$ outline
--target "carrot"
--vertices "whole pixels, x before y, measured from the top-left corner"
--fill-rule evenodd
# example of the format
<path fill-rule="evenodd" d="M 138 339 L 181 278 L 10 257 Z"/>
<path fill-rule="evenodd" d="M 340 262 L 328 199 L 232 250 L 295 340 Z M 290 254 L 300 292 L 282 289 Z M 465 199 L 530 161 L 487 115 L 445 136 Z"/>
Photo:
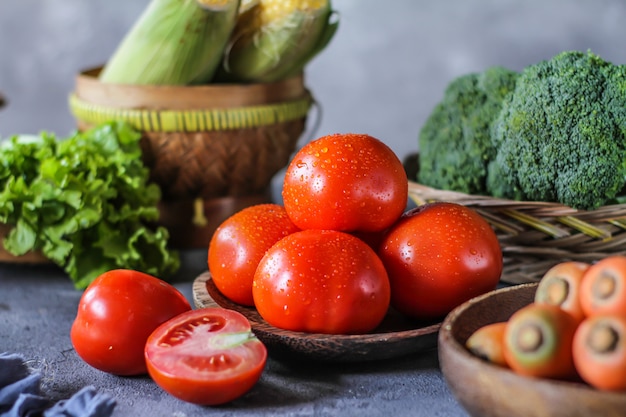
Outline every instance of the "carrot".
<path fill-rule="evenodd" d="M 626 256 L 614 255 L 602 259 L 588 268 L 583 277 L 580 289 L 580 301 L 582 309 L 587 316 L 598 314 L 617 314 L 622 316 L 626 316 Z"/>
<path fill-rule="evenodd" d="M 567 261 L 558 264 L 549 269 L 543 276 L 538 285 L 534 301 L 538 303 L 555 305 L 570 313 L 576 320 L 581 321 L 585 318 L 580 302 L 580 286 L 584 274 L 591 265 L 587 263 L 572 261 Z"/>
<path fill-rule="evenodd" d="M 504 333 L 506 326 L 506 322 L 498 322 L 483 326 L 472 333 L 466 342 L 466 346 L 469 351 L 476 356 L 491 363 L 501 366 L 507 366 L 505 360 L 503 351 L 504 337 Z"/>
<path fill-rule="evenodd" d="M 575 334 L 572 347 L 575 366 L 581 378 L 590 385 L 598 389 L 620 391 L 626 391 L 626 317 L 614 315 L 594 315 L 581 323 Z"/>
<path fill-rule="evenodd" d="M 533 303 L 515 312 L 508 321 L 505 331 L 504 348 L 504 356 L 509 367 L 517 373 L 522 375 L 558 379 L 572 379 L 576 377 L 576 372 L 573 362 L 571 345 L 574 333 L 579 322 L 570 314 L 555 305 Z"/>

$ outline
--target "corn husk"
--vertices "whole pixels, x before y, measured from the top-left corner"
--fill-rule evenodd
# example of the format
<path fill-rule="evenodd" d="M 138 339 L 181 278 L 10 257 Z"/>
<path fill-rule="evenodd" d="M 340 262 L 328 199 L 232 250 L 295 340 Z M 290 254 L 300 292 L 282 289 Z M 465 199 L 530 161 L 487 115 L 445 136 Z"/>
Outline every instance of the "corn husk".
<path fill-rule="evenodd" d="M 220 80 L 232 82 L 274 82 L 299 73 L 311 59 L 327 46 L 337 30 L 339 20 L 333 20 L 334 13 L 329 0 L 251 0 L 243 4 L 237 24 L 224 56 L 224 62 L 217 77 Z"/>
<path fill-rule="evenodd" d="M 222 59 L 222 55 L 237 21 L 240 0 L 151 0 L 147 7 L 123 39 L 101 72 L 100 77 L 101 82 L 128 84 L 181 85 L 207 83 L 212 79 Z"/>

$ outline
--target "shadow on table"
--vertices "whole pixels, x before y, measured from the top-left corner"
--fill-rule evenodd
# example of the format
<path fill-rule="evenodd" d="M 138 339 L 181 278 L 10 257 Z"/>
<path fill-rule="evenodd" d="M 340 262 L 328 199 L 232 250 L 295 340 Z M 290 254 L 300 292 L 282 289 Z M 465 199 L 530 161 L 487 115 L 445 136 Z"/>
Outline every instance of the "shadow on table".
<path fill-rule="evenodd" d="M 394 384 L 390 381 L 399 380 L 409 374 L 427 373 L 431 375 L 440 372 L 436 348 L 430 350 L 393 359 L 353 363 L 329 363 L 299 360 L 295 358 L 271 359 L 262 378 L 253 390 L 240 399 L 223 407 L 227 408 L 256 410 L 286 407 L 292 407 L 299 404 L 328 403 L 351 395 L 356 396 L 364 395 L 361 391 L 367 391 L 366 385 L 375 386 L 386 378 L 386 384 Z"/>

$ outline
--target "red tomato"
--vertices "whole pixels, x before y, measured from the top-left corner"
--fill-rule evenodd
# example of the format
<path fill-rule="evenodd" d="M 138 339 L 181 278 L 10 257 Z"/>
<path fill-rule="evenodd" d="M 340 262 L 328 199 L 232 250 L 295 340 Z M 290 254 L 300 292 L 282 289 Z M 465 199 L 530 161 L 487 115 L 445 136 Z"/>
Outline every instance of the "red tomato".
<path fill-rule="evenodd" d="M 387 274 L 381 261 L 376 254 L 366 243 L 351 235 L 336 231 L 311 229 L 297 232 L 286 237 L 270 248 L 259 264 L 253 281 L 253 292 L 255 304 L 259 313 L 267 322 L 276 327 L 297 331 L 337 334 L 352 334 L 365 333 L 374 329 L 383 319 L 389 306 L 390 290 Z"/>
<path fill-rule="evenodd" d="M 135 375 L 147 373 L 143 352 L 146 341 L 151 332 L 161 324 L 173 317 L 191 309 L 189 302 L 175 287 L 153 276 L 133 270 L 111 270 L 101 275 L 86 288 L 79 302 L 77 314 L 70 333 L 72 343 L 77 353 L 86 363 L 102 371 L 119 375 Z"/>
<path fill-rule="evenodd" d="M 217 229 L 212 237 L 208 251 L 208 265 L 213 281 L 222 294 L 238 304 L 253 306 L 252 285 L 254 273 L 260 260 L 268 249 L 279 240 L 287 235 L 299 230 L 288 217 L 284 207 L 274 204 L 261 204 L 254 206 L 248 207 L 236 213 L 224 221 Z"/>
<path fill-rule="evenodd" d="M 267 350 L 263 343 L 252 333 L 249 321 L 241 314 L 235 311 L 221 308 L 203 308 L 184 313 L 159 326 L 149 337 L 145 347 L 145 357 L 150 377 L 164 390 L 173 396 L 187 402 L 203 405 L 218 405 L 234 400 L 249 391 L 258 381 L 264 369 L 267 358 Z"/>
<path fill-rule="evenodd" d="M 294 223 L 302 229 L 327 229 L 343 231 L 381 231 L 393 224 L 401 215 L 406 208 L 408 191 L 408 183 L 406 173 L 400 160 L 388 146 L 376 138 L 361 134 L 337 134 L 322 137 L 309 143 L 298 151 L 287 168 L 284 180 L 282 193 L 285 209 Z"/>
<path fill-rule="evenodd" d="M 407 212 L 388 232 L 379 249 L 379 254 L 389 274 L 391 286 L 391 305 L 404 314 L 417 319 L 429 319 L 440 318 L 457 306 L 473 297 L 494 289 L 499 281 L 503 265 L 501 249 L 496 235 L 490 226 L 481 216 L 471 209 L 458 204 L 448 203 L 431 203 L 416 208 Z"/>

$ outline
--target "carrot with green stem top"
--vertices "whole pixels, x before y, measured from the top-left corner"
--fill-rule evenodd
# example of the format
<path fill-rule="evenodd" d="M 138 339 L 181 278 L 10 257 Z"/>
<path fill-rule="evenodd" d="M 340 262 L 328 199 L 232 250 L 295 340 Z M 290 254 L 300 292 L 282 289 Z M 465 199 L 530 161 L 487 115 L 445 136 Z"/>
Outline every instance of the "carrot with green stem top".
<path fill-rule="evenodd" d="M 572 379 L 576 377 L 576 372 L 573 362 L 571 346 L 574 334 L 579 322 L 568 313 L 556 305 L 532 303 L 514 313 L 508 321 L 505 331 L 504 340 L 504 356 L 509 367 L 520 375 L 558 379 Z"/>

